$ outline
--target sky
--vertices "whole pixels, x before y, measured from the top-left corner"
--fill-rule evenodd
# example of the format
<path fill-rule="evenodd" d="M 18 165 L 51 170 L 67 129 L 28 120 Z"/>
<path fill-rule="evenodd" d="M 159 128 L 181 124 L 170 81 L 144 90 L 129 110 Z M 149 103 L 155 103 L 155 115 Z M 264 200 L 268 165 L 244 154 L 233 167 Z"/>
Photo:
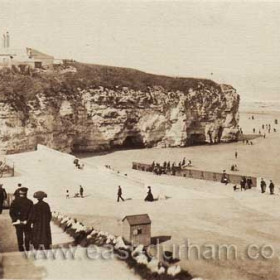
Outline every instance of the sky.
<path fill-rule="evenodd" d="M 220 83 L 227 83 L 235 87 L 241 96 L 241 100 L 278 100 L 280 92 L 280 2 L 234 1 L 132 1 L 46 0 L 0 0 L 0 34 L 9 30 L 12 48 L 31 47 L 59 58 L 71 58 L 82 62 L 134 68 L 151 73 L 175 76 L 208 78 Z"/>

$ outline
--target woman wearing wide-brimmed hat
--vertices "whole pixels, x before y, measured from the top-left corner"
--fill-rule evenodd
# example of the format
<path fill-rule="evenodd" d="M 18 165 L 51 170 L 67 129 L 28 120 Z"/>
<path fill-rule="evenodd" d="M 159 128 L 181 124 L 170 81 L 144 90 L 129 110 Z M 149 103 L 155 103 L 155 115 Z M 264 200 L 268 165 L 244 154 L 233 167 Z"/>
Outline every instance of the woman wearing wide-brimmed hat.
<path fill-rule="evenodd" d="M 51 212 L 48 203 L 44 202 L 43 199 L 48 196 L 47 195 L 44 191 L 39 191 L 34 193 L 33 197 L 37 199 L 38 199 L 38 201 L 33 207 L 32 213 L 31 216 L 31 221 L 33 226 L 32 229 L 32 243 L 35 249 L 50 249 L 50 246 L 52 242 L 50 225 L 51 217 Z"/>

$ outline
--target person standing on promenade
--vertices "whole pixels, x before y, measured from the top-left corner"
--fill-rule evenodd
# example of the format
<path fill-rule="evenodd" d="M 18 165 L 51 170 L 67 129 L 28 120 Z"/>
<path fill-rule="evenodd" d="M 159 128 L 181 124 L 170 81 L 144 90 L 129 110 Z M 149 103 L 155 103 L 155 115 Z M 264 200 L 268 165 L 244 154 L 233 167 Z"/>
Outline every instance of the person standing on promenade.
<path fill-rule="evenodd" d="M 27 197 L 28 188 L 23 187 L 18 189 L 18 197 L 15 198 L 12 203 L 10 209 L 10 216 L 12 220 L 13 225 L 15 226 L 18 244 L 19 251 L 29 250 L 31 241 L 31 229 L 30 216 L 33 206 L 33 202 L 29 199 Z"/>
<path fill-rule="evenodd" d="M 122 196 L 122 190 L 120 184 L 118 187 L 117 197 L 117 201 L 118 203 L 120 198 L 123 202 L 124 200 Z"/>
<path fill-rule="evenodd" d="M 3 206 L 4 201 L 7 199 L 7 195 L 6 191 L 3 187 L 3 184 L 0 184 L 0 214 L 2 214 Z"/>
<path fill-rule="evenodd" d="M 48 203 L 44 202 L 43 199 L 48 196 L 45 192 L 41 191 L 38 191 L 34 193 L 33 197 L 37 199 L 38 201 L 33 207 L 30 218 L 30 220 L 32 224 L 32 243 L 34 247 L 36 250 L 40 249 L 49 250 L 52 243 L 52 241 L 50 224 L 52 216 L 50 208 Z"/>

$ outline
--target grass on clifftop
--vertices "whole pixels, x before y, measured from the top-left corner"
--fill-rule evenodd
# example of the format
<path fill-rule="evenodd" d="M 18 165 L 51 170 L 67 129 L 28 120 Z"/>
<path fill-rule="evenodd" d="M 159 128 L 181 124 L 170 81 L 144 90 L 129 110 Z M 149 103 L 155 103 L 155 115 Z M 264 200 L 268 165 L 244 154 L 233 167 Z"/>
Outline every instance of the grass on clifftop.
<path fill-rule="evenodd" d="M 78 98 L 77 88 L 97 87 L 101 86 L 112 89 L 127 87 L 131 89 L 138 90 L 147 91 L 148 87 L 159 86 L 163 87 L 167 91 L 174 91 L 179 90 L 187 93 L 190 88 L 196 89 L 201 82 L 205 86 L 219 88 L 220 86 L 211 80 L 191 78 L 181 78 L 150 74 L 137 70 L 126 68 L 72 62 L 65 66 L 72 66 L 78 69 L 76 73 L 71 72 L 63 73 L 58 69 L 54 71 L 39 72 L 29 69 L 23 72 L 15 68 L 11 69 L 5 68 L 0 71 L 0 101 L 10 103 L 15 110 L 23 112 L 26 117 L 28 114 L 28 109 L 26 105 L 29 101 L 37 99 L 35 95 L 43 94 L 54 99 L 54 107 L 56 103 L 55 100 L 62 98 L 74 99 Z"/>
<path fill-rule="evenodd" d="M 137 90 L 141 90 L 146 91 L 148 86 L 162 86 L 166 90 L 172 90 L 174 91 L 179 90 L 187 92 L 191 88 L 196 88 L 199 82 L 202 82 L 204 85 L 218 87 L 219 85 L 212 81 L 207 79 L 188 78 L 176 77 L 171 77 L 160 75 L 149 74 L 144 72 L 133 69 L 128 68 L 116 67 L 100 65 L 88 64 L 75 62 L 70 64 L 75 67 L 78 71 L 76 74 L 76 76 L 79 80 L 88 85 L 101 85 L 108 88 L 114 88 L 115 86 L 126 87 Z"/>

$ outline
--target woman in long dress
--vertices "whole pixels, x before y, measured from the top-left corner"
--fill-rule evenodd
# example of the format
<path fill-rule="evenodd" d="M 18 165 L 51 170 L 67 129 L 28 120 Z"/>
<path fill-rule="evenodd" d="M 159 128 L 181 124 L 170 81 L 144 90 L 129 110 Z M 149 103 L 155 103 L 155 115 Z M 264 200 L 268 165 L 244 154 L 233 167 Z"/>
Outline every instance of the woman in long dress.
<path fill-rule="evenodd" d="M 154 201 L 154 199 L 153 195 L 151 191 L 151 187 L 149 186 L 148 185 L 148 190 L 147 195 L 145 199 L 145 201 L 149 201 L 150 202 Z"/>
<path fill-rule="evenodd" d="M 37 191 L 39 192 L 34 193 L 34 198 L 38 198 L 38 202 L 33 206 L 33 208 L 31 216 L 31 221 L 33 226 L 32 229 L 32 243 L 34 247 L 36 250 L 41 249 L 50 249 L 50 246 L 52 243 L 50 224 L 52 215 L 48 203 L 47 203 L 43 201 L 44 197 L 47 197 L 47 194 L 41 191 Z"/>

